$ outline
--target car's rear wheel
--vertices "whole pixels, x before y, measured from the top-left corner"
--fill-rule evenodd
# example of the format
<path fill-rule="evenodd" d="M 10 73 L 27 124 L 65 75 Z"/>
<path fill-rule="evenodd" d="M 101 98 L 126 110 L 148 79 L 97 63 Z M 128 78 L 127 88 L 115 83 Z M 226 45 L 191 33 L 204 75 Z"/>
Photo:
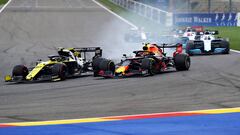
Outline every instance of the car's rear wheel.
<path fill-rule="evenodd" d="M 215 52 L 216 48 L 217 48 L 226 49 L 220 53 L 225 54 L 229 54 L 230 50 L 229 42 L 225 40 L 220 40 L 222 41 L 212 41 L 211 48 L 212 52 Z"/>
<path fill-rule="evenodd" d="M 193 55 L 190 50 L 194 49 L 194 43 L 192 41 L 188 41 L 190 42 L 187 42 L 186 49 L 186 53 L 190 55 Z"/>
<path fill-rule="evenodd" d="M 52 68 L 52 71 L 53 75 L 57 75 L 61 80 L 65 80 L 66 79 L 67 69 L 66 65 L 62 64 L 54 64 Z"/>
<path fill-rule="evenodd" d="M 27 76 L 29 72 L 27 67 L 23 65 L 17 65 L 13 68 L 12 75 L 13 77 L 18 76 L 20 76 L 24 79 L 26 79 L 26 75 Z"/>
<path fill-rule="evenodd" d="M 175 67 L 177 71 L 181 71 L 188 70 L 190 68 L 191 60 L 190 62 L 190 57 L 186 54 L 177 54 L 174 58 Z"/>
<path fill-rule="evenodd" d="M 105 60 L 106 60 L 106 59 L 99 57 L 94 59 L 93 60 L 92 64 L 94 75 L 94 77 L 100 76 L 98 74 L 100 70 L 100 63 Z"/>

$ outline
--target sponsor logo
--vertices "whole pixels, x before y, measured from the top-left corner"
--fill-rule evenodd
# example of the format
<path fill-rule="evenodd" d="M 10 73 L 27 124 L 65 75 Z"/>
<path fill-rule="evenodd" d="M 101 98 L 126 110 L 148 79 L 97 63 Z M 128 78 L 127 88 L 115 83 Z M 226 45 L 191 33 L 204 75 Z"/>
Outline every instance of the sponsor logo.
<path fill-rule="evenodd" d="M 240 28 L 240 13 L 237 13 L 237 26 L 239 26 Z"/>
<path fill-rule="evenodd" d="M 178 14 L 174 14 L 174 24 L 180 26 L 197 26 L 195 25 L 202 26 L 236 26 L 238 20 L 238 24 L 240 27 L 240 13 L 238 13 L 238 17 L 236 13 L 200 13 L 202 14 L 194 13 L 176 13 Z"/>

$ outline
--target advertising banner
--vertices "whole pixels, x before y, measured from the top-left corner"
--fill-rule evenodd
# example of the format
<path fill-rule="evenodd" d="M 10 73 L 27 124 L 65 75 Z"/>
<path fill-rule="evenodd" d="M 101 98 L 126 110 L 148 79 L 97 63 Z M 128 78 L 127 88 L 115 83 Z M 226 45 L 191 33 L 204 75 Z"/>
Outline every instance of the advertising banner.
<path fill-rule="evenodd" d="M 179 14 L 174 14 L 174 18 L 173 19 L 174 25 L 179 26 L 237 26 L 238 21 L 239 23 L 238 19 L 240 19 L 238 16 L 239 16 L 239 14 L 233 13 L 177 13 Z"/>
<path fill-rule="evenodd" d="M 240 27 L 240 13 L 237 13 L 237 26 Z"/>

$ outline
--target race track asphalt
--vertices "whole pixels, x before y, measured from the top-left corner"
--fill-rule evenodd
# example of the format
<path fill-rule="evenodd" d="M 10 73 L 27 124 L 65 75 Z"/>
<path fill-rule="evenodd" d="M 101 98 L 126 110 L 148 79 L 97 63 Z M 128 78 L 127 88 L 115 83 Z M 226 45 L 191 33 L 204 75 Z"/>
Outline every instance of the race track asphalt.
<path fill-rule="evenodd" d="M 195 110 L 204 109 L 221 108 L 240 107 L 240 54 L 233 52 L 229 55 L 198 56 L 192 57 L 192 64 L 189 71 L 164 73 L 150 77 L 137 77 L 121 79 L 109 79 L 93 78 L 91 75 L 59 82 L 50 82 L 23 84 L 11 84 L 0 81 L 0 122 L 36 121 L 45 120 L 64 119 L 94 117 L 134 114 Z M 11 72 L 11 68 L 16 64 L 25 64 L 30 65 L 39 58 L 43 59 L 47 59 L 47 55 L 56 53 L 56 47 L 74 47 L 101 46 L 104 50 L 104 56 L 111 58 L 120 58 L 122 53 L 129 52 L 140 47 L 132 44 L 126 44 L 123 39 L 124 33 L 132 27 L 89 0 L 43 0 L 39 1 L 33 0 L 13 0 L 7 8 L 0 15 L 0 78 Z"/>

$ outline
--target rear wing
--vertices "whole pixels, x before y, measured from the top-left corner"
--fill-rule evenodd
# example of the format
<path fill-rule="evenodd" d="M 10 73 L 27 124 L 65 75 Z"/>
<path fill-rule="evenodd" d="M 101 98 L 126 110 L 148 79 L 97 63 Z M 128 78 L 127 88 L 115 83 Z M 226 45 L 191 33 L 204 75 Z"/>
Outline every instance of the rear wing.
<path fill-rule="evenodd" d="M 102 49 L 99 47 L 85 47 L 81 48 L 73 48 L 74 50 L 78 52 L 83 54 L 83 58 L 86 59 L 86 53 L 89 52 L 94 52 L 95 54 L 93 58 L 100 57 L 102 56 Z"/>
<path fill-rule="evenodd" d="M 166 56 L 165 49 L 166 48 L 176 48 L 176 50 L 173 54 L 174 57 L 176 54 L 181 54 L 183 52 L 183 48 L 182 44 L 178 43 L 176 44 L 167 44 L 157 45 L 159 46 L 157 47 L 162 49 L 164 55 L 165 54 Z"/>
<path fill-rule="evenodd" d="M 208 31 L 204 31 L 206 32 L 204 33 L 209 32 L 209 34 L 214 35 L 218 35 L 219 33 L 219 31 L 217 30 L 210 30 Z"/>
<path fill-rule="evenodd" d="M 74 48 L 75 51 L 82 52 L 95 52 L 97 50 L 101 50 L 101 48 L 99 47 L 84 47 L 82 48 Z"/>
<path fill-rule="evenodd" d="M 158 48 L 158 52 L 159 51 L 164 55 L 166 56 L 165 49 L 166 48 L 176 48 L 176 51 L 172 54 L 175 56 L 177 54 L 179 54 L 183 52 L 183 48 L 182 44 L 178 43 L 176 44 L 163 44 L 159 45 L 155 44 L 150 44 L 152 45 Z M 149 44 L 148 42 L 147 44 L 144 45 L 146 46 L 143 46 L 143 51 L 135 51 L 132 53 L 138 54 L 136 53 L 143 52 L 148 52 L 149 51 L 147 45 L 148 43 Z"/>
<path fill-rule="evenodd" d="M 219 31 L 217 30 L 204 30 L 206 31 L 198 32 L 197 31 L 197 35 L 218 35 L 219 33 Z"/>
<path fill-rule="evenodd" d="M 204 31 L 204 27 L 202 26 L 192 26 L 191 28 L 196 30 L 196 32 L 203 32 Z"/>

